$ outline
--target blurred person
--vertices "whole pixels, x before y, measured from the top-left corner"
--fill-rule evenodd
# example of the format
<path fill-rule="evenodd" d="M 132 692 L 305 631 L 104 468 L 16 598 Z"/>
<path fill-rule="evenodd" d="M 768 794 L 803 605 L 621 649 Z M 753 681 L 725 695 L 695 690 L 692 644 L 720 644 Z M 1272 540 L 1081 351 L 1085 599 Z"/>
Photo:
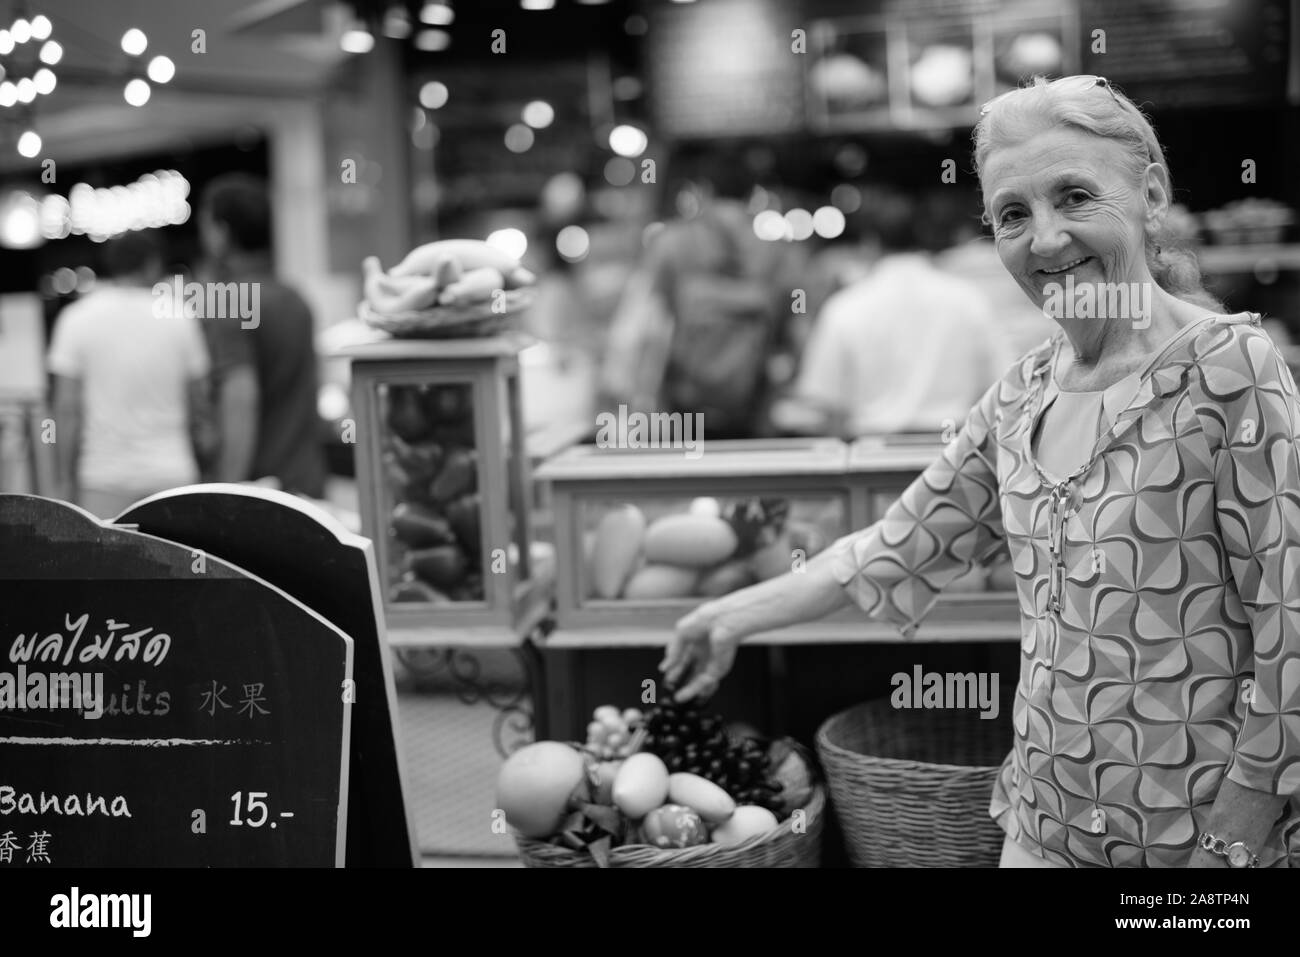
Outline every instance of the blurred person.
<path fill-rule="evenodd" d="M 790 395 L 776 410 L 777 423 L 788 431 L 849 437 L 904 432 L 943 432 L 946 423 L 957 424 L 1012 357 L 1001 346 L 988 302 L 976 287 L 935 267 L 917 229 L 918 205 L 902 194 L 881 192 L 864 206 L 864 230 L 872 235 L 881 256 L 867 276 L 830 297 L 817 316 L 800 359 L 800 369 Z"/>
<path fill-rule="evenodd" d="M 521 358 L 524 368 L 522 382 L 525 419 L 530 432 L 545 429 L 571 435 L 589 429 L 594 421 L 600 331 L 576 265 L 556 252 L 556 231 L 545 230 L 532 245 L 538 278 L 532 303 L 522 318 L 524 330 L 540 341 Z"/>
<path fill-rule="evenodd" d="M 721 176 L 679 193 L 683 215 L 666 223 L 650 242 L 642 260 L 630 279 L 612 324 L 602 381 L 605 398 L 669 413 L 701 414 L 704 433 L 715 439 L 748 439 L 765 432 L 770 383 L 768 361 L 780 342 L 784 317 L 789 314 L 788 267 L 781 244 L 761 242 L 753 233 L 752 218 L 741 198 L 749 189 L 738 177 Z"/>
<path fill-rule="evenodd" d="M 273 478 L 283 490 L 317 499 L 324 497 L 325 465 L 317 403 L 318 376 L 312 313 L 301 295 L 275 278 L 271 262 L 271 212 L 267 188 L 261 180 L 244 174 L 227 174 L 212 181 L 203 192 L 198 215 L 201 244 L 209 260 L 208 279 L 245 284 L 257 291 L 258 314 L 251 323 L 210 316 L 203 324 L 211 355 L 216 414 L 220 445 L 211 477 L 214 481 L 237 482 Z"/>
<path fill-rule="evenodd" d="M 57 318 L 47 360 L 54 390 L 56 496 L 77 503 L 100 518 L 112 518 L 147 495 L 200 480 L 195 445 L 206 446 L 206 380 L 210 362 L 196 318 L 159 309 L 153 286 L 160 276 L 162 258 L 154 232 L 129 232 L 107 243 L 103 252 L 105 278 L 85 297 L 68 305 Z"/>

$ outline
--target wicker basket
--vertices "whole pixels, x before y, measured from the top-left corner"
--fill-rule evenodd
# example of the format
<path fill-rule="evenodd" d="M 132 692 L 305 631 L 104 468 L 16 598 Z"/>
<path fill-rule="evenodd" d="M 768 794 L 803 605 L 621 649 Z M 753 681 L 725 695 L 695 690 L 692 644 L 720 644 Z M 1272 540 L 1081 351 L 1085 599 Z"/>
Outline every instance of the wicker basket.
<path fill-rule="evenodd" d="M 391 314 L 378 313 L 364 300 L 358 307 L 358 317 L 368 325 L 399 338 L 476 338 L 499 334 L 513 327 L 518 316 L 531 305 L 535 297 L 535 290 L 530 287 L 505 291 L 502 312 L 494 311 L 492 302 L 488 301 L 462 306 L 437 306 L 422 310 Z"/>
<path fill-rule="evenodd" d="M 1009 702 L 995 719 L 987 720 L 970 711 L 894 709 L 887 698 L 853 707 L 828 719 L 817 732 L 817 751 L 827 776 L 833 809 L 843 832 L 848 857 L 856 867 L 997 867 L 1005 835 L 988 814 L 995 777 L 1012 744 Z"/>
<path fill-rule="evenodd" d="M 784 824 L 779 828 L 736 845 L 708 844 L 679 849 L 662 849 L 642 844 L 614 848 L 610 853 L 610 866 L 618 868 L 815 868 L 820 866 L 822 836 L 826 806 L 825 790 L 819 785 L 804 810 L 806 829 L 797 834 Z M 515 836 L 519 854 L 526 867 L 545 868 L 592 868 L 597 866 L 590 853 Z"/>

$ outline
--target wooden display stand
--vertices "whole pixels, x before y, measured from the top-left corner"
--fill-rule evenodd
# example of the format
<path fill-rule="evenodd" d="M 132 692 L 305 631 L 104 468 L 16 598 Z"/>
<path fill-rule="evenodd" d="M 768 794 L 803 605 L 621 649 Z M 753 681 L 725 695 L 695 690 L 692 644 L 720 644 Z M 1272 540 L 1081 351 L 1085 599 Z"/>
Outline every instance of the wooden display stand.
<path fill-rule="evenodd" d="M 549 582 L 532 566 L 530 512 L 532 500 L 519 387 L 519 352 L 532 342 L 520 334 L 492 338 L 457 340 L 388 340 L 352 346 L 338 353 L 351 361 L 352 401 L 357 425 L 357 471 L 363 533 L 374 541 L 385 598 L 384 608 L 390 645 L 420 647 L 518 647 L 550 610 Z M 430 541 L 437 541 L 439 519 L 457 517 L 456 540 L 422 549 L 400 539 L 394 519 L 401 505 L 428 517 Z M 461 467 L 472 457 L 472 476 L 447 479 L 448 463 L 458 454 Z M 468 557 L 462 583 L 445 596 L 436 588 L 451 581 L 463 555 Z M 432 564 L 436 582 L 418 577 L 425 574 L 421 561 Z M 427 474 L 420 473 L 421 462 L 431 463 Z"/>

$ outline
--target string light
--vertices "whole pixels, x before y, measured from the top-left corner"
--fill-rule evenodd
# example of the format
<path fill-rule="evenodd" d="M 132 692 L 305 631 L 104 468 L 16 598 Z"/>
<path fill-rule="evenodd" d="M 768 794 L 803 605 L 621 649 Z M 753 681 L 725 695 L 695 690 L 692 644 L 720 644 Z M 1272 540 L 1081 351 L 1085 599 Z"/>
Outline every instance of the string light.
<path fill-rule="evenodd" d="M 33 158 L 40 154 L 42 145 L 42 141 L 39 135 L 34 131 L 28 130 L 21 134 L 18 140 L 17 145 L 18 152 L 23 156 L 29 158 Z"/>
<path fill-rule="evenodd" d="M 433 26 L 449 26 L 454 22 L 455 14 L 449 3 L 443 2 L 428 2 L 423 5 L 420 14 L 420 19 L 423 23 Z"/>
<path fill-rule="evenodd" d="M 151 95 L 151 88 L 145 80 L 136 78 L 129 81 L 124 88 L 124 97 L 127 103 L 139 108 L 147 103 Z"/>
<path fill-rule="evenodd" d="M 121 39 L 121 49 L 130 56 L 138 56 L 144 53 L 148 43 L 147 38 L 143 31 L 137 28 L 131 28 L 125 32 Z"/>
<path fill-rule="evenodd" d="M 153 58 L 148 65 L 147 72 L 149 79 L 159 84 L 166 84 L 175 76 L 175 66 L 172 60 L 166 56 L 161 55 Z"/>
<path fill-rule="evenodd" d="M 362 22 L 358 20 L 347 30 L 343 33 L 340 39 L 340 46 L 343 51 L 350 54 L 364 54 L 370 51 L 374 45 L 374 38 Z"/>

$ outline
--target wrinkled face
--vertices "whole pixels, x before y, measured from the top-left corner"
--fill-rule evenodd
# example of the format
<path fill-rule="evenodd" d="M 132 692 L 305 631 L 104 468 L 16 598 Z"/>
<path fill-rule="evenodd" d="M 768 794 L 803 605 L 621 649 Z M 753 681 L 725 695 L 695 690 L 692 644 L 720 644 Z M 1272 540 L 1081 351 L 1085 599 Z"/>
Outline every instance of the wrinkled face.
<path fill-rule="evenodd" d="M 1110 140 L 1065 127 L 1039 133 L 1024 141 L 990 151 L 984 165 L 982 181 L 985 209 L 992 223 L 997 250 L 1006 269 L 1037 305 L 1043 307 L 1048 284 L 1064 285 L 1071 274 L 1077 287 L 1081 283 L 1150 281 L 1145 262 L 1145 229 L 1154 208 L 1165 200 L 1161 190 L 1130 178 L 1125 148 Z"/>

